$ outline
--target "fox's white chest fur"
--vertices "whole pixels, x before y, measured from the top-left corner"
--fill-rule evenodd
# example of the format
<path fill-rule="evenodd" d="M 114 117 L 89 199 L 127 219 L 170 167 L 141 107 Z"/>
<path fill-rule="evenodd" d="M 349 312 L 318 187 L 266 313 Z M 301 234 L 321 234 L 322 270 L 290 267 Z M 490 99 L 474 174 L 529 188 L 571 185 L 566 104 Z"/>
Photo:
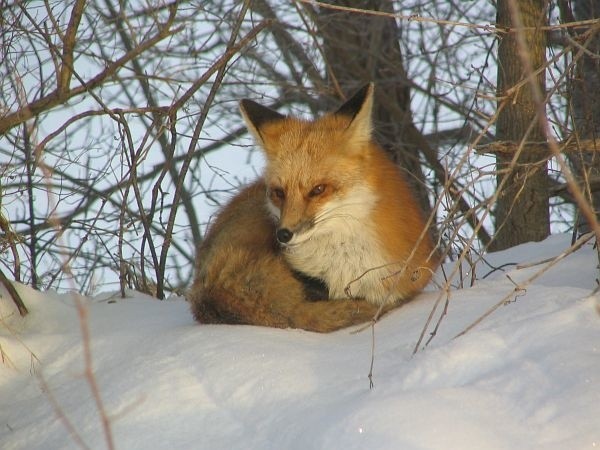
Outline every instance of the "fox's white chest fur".
<path fill-rule="evenodd" d="M 295 236 L 283 250 L 285 257 L 293 268 L 303 273 L 323 280 L 328 285 L 330 298 L 363 298 L 377 304 L 396 300 L 387 296 L 387 290 L 382 281 L 392 272 L 382 249 L 382 244 L 376 234 L 374 225 L 370 218 L 372 210 L 378 200 L 376 195 L 369 188 L 358 187 L 350 190 L 344 197 L 333 199 L 320 211 L 313 227 L 301 234 Z"/>
<path fill-rule="evenodd" d="M 418 205 L 399 170 L 372 137 L 373 85 L 368 85 L 335 112 L 313 121 L 284 116 L 250 101 L 243 101 L 241 109 L 249 129 L 262 147 L 267 159 L 263 178 L 267 207 L 276 221 L 275 237 L 281 246 L 281 252 L 292 268 L 306 275 L 321 279 L 328 285 L 330 298 L 363 298 L 376 305 L 407 299 L 422 289 L 429 280 L 437 263 L 433 243 L 427 234 L 427 226 L 422 220 Z"/>

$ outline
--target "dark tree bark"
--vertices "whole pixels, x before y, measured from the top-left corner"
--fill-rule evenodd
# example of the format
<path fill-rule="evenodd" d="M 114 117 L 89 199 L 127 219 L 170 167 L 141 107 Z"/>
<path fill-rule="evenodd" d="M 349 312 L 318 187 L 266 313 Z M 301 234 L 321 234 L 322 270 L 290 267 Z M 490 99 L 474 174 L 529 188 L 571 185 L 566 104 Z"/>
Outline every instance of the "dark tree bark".
<path fill-rule="evenodd" d="M 529 82 L 523 82 L 528 74 L 521 55 L 523 50 L 527 51 L 533 72 L 545 66 L 546 34 L 538 28 L 546 24 L 546 0 L 500 0 L 497 4 L 497 23 L 500 28 L 507 27 L 510 31 L 500 36 L 498 55 L 498 94 L 500 111 L 496 127 L 497 140 L 510 141 L 515 143 L 542 142 L 546 139 L 537 118 L 534 90 Z M 496 250 L 511 247 L 525 242 L 542 240 L 549 235 L 549 208 L 546 159 L 544 155 L 529 149 L 525 146 L 518 156 L 497 154 L 498 186 L 501 191 L 498 198 L 495 214 L 496 233 L 492 248 Z M 517 25 L 515 13 L 519 15 L 523 28 L 522 32 L 526 43 L 526 49 L 519 48 L 515 29 Z M 545 93 L 545 77 L 543 69 L 535 79 L 541 92 Z M 512 89 L 520 83 L 520 88 Z"/>
<path fill-rule="evenodd" d="M 570 81 L 571 95 L 571 103 L 574 131 L 580 140 L 587 139 L 597 139 L 600 135 L 600 33 L 589 34 L 590 30 L 585 28 L 578 28 L 572 32 L 571 37 L 585 47 L 587 51 L 582 53 L 581 58 L 577 61 Z M 600 179 L 600 148 L 595 151 L 584 151 L 569 155 L 570 162 L 579 179 L 583 180 L 586 188 L 586 194 L 596 214 L 600 214 L 600 190 L 593 189 L 594 181 Z M 600 0 L 575 0 L 571 11 L 570 2 L 565 1 L 561 2 L 561 11 L 564 21 L 578 21 L 600 18 Z M 577 226 L 578 232 L 582 234 L 591 229 L 583 217 L 579 216 Z"/>
<path fill-rule="evenodd" d="M 374 120 L 378 141 L 406 173 L 407 177 L 425 212 L 429 213 L 431 208 L 419 154 L 420 149 L 414 138 L 415 128 L 410 107 L 410 85 L 404 68 L 402 55 L 399 43 L 400 31 L 398 24 L 394 18 L 356 13 L 326 8 L 321 8 L 315 17 L 322 40 L 328 80 L 338 98 L 332 95 L 330 107 L 339 103 L 340 97 L 347 97 L 364 84 L 371 81 L 376 82 Z M 335 2 L 335 6 L 347 6 L 358 9 L 393 12 L 392 2 L 379 0 L 345 0 Z"/>

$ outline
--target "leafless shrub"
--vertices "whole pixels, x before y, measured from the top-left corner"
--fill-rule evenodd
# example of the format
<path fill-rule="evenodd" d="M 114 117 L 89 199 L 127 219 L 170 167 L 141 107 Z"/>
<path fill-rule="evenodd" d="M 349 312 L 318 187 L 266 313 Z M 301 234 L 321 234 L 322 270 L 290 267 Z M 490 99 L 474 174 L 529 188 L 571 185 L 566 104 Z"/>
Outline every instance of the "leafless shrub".
<path fill-rule="evenodd" d="M 242 97 L 255 97 L 284 112 L 319 113 L 337 103 L 363 83 L 374 80 L 378 87 L 376 120 L 382 144 L 405 171 L 429 216 L 445 258 L 469 269 L 446 274 L 453 288 L 472 284 L 482 255 L 495 241 L 499 249 L 509 242 L 497 233 L 524 210 L 521 203 L 532 169 L 544 167 L 543 181 L 551 231 L 567 231 L 585 225 L 597 231 L 596 112 L 600 90 L 587 80 L 598 59 L 599 22 L 594 12 L 562 2 L 544 4 L 538 32 L 544 34 L 545 58 L 539 67 L 526 67 L 525 76 L 509 85 L 498 87 L 498 42 L 520 34 L 518 20 L 511 26 L 494 26 L 495 5 L 479 1 L 476 8 L 457 2 L 433 0 L 405 3 L 356 1 L 328 3 L 302 0 L 286 3 L 258 0 L 243 2 L 145 2 L 116 6 L 113 2 L 99 0 L 67 4 L 4 2 L 1 26 L 0 110 L 0 213 L 2 264 L 12 278 L 39 288 L 62 288 L 71 276 L 79 290 L 87 294 L 101 287 L 136 288 L 163 298 L 167 292 L 179 292 L 189 283 L 195 248 L 215 206 L 242 182 L 260 169 L 247 169 L 241 148 L 247 144 L 236 103 Z M 497 124 L 504 109 L 518 103 L 534 77 L 545 73 L 545 88 L 533 96 L 537 114 L 520 125 L 522 129 L 535 128 L 544 132 L 532 142 L 528 133 L 500 142 Z M 225 158 L 237 160 L 239 164 L 226 165 Z M 535 155 L 526 162 L 521 155 Z M 587 219 L 575 224 L 575 216 Z"/>

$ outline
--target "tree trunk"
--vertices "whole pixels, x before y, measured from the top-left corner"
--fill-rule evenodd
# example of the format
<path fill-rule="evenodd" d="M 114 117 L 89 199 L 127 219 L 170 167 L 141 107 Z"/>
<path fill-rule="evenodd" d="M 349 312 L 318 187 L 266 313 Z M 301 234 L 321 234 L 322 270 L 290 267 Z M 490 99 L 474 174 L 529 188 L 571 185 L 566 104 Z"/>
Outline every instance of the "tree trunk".
<path fill-rule="evenodd" d="M 590 30 L 585 28 L 580 28 L 573 31 L 573 37 L 588 49 L 577 62 L 570 81 L 571 95 L 571 102 L 574 132 L 580 139 L 595 139 L 600 137 L 600 58 L 600 33 L 596 32 L 586 40 L 579 37 Z M 600 190 L 592 188 L 592 180 L 600 179 L 600 153 L 596 151 L 588 151 L 568 155 L 575 173 L 580 179 L 585 180 L 586 192 L 589 201 L 597 215 L 600 213 Z M 567 1 L 561 4 L 562 14 L 572 20 L 579 21 L 600 18 L 600 0 L 575 0 L 573 4 L 573 15 L 569 10 L 562 10 L 568 7 Z M 590 231 L 590 227 L 582 216 L 579 216 L 577 227 L 580 234 Z"/>
<path fill-rule="evenodd" d="M 372 81 L 376 83 L 374 118 L 377 140 L 381 144 L 404 171 L 425 212 L 429 213 L 431 209 L 428 194 L 419 156 L 419 145 L 411 137 L 416 130 L 410 108 L 410 86 L 404 69 L 402 55 L 399 43 L 400 29 L 394 18 L 354 13 L 321 7 L 315 17 L 320 36 L 322 36 L 327 75 L 331 86 L 338 96 L 333 98 L 338 105 L 340 94 L 347 97 L 364 84 Z M 393 12 L 393 3 L 386 0 L 344 0 L 335 2 L 335 6 L 347 6 L 359 9 Z"/>
<path fill-rule="evenodd" d="M 512 30 L 516 27 L 515 18 L 510 6 L 512 1 L 519 14 L 524 28 L 523 32 L 527 49 L 520 49 L 515 31 L 510 31 L 500 37 L 498 53 L 498 93 L 500 110 L 496 127 L 496 136 L 498 140 L 511 141 L 515 143 L 530 142 L 545 142 L 545 136 L 540 126 L 532 87 L 529 82 L 525 82 L 517 89 L 510 91 L 527 77 L 528 73 L 519 54 L 526 50 L 534 72 L 545 65 L 546 38 L 544 32 L 536 29 L 546 24 L 546 0 L 499 0 L 497 4 L 497 23 L 499 28 L 506 27 Z M 542 240 L 549 235 L 549 203 L 547 179 L 547 164 L 544 156 L 525 147 L 516 159 L 511 155 L 497 155 L 497 179 L 498 187 L 501 191 L 497 202 L 495 214 L 496 234 L 491 248 L 497 250 L 506 248 L 526 242 Z M 542 93 L 545 93 L 545 77 L 543 69 L 536 79 Z"/>

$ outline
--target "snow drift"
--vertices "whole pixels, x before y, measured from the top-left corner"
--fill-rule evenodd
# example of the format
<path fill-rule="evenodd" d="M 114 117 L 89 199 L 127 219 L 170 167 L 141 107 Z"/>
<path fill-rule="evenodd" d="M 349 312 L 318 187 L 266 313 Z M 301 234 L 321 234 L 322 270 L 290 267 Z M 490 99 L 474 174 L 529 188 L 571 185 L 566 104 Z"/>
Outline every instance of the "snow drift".
<path fill-rule="evenodd" d="M 373 390 L 368 387 L 372 340 L 371 328 L 355 333 L 348 329 L 328 335 L 244 326 L 198 325 L 192 319 L 187 303 L 179 297 L 162 302 L 131 291 L 129 298 L 107 295 L 89 299 L 72 294 L 40 293 L 23 286 L 16 286 L 31 312 L 25 319 L 20 318 L 7 292 L 0 290 L 0 446 L 4 449 L 124 449 L 478 449 L 582 449 L 600 447 L 600 316 L 597 310 L 597 253 L 590 242 L 565 258 L 527 286 L 520 285 L 545 264 L 519 269 L 512 264 L 540 261 L 563 252 L 570 244 L 567 236 L 554 236 L 542 243 L 525 245 L 485 258 L 492 267 L 511 264 L 493 272 L 487 262 L 476 265 L 479 278 L 472 287 L 450 291 L 448 309 L 428 346 L 429 333 L 414 356 L 414 347 L 439 293 L 434 288 L 382 319 L 375 327 Z M 455 337 L 497 303 L 501 305 L 462 336 Z M 444 297 L 427 332 L 431 331 L 443 309 Z"/>

